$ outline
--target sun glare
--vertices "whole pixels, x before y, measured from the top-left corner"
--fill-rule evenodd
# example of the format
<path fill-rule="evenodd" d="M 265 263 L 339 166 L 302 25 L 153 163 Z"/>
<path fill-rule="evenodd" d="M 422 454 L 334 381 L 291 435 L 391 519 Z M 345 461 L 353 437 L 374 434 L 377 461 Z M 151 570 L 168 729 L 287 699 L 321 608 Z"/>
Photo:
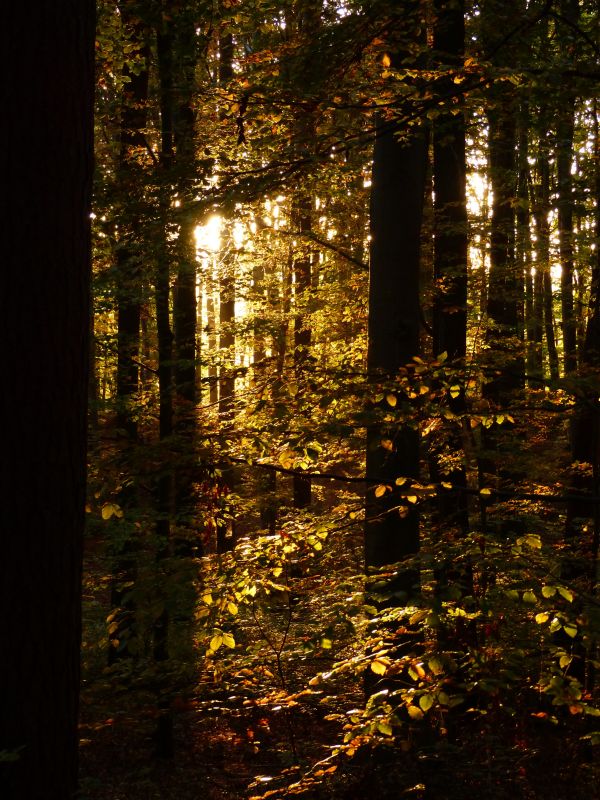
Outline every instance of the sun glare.
<path fill-rule="evenodd" d="M 221 244 L 221 238 L 222 218 L 218 215 L 214 215 L 208 219 L 205 225 L 198 225 L 195 229 L 196 246 L 198 250 L 210 253 L 215 253 L 219 251 Z"/>

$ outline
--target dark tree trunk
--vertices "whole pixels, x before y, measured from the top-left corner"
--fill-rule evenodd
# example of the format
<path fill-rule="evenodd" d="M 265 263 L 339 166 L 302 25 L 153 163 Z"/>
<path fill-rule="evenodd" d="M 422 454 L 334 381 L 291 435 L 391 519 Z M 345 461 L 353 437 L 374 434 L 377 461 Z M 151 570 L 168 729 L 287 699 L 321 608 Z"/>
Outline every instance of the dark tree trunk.
<path fill-rule="evenodd" d="M 547 113 L 543 108 L 540 117 L 542 127 L 540 131 L 540 141 L 538 147 L 538 158 L 537 171 L 538 182 L 536 202 L 537 251 L 536 272 L 540 275 L 544 326 L 550 372 L 550 377 L 554 380 L 558 379 L 558 358 L 554 330 L 553 305 L 550 264 L 550 229 L 549 224 L 550 202 L 550 170 L 549 163 L 550 149 L 546 127 Z"/>
<path fill-rule="evenodd" d="M 148 71 L 146 66 L 136 73 L 125 66 L 123 75 L 129 80 L 125 85 L 122 102 L 119 161 L 117 167 L 118 188 L 122 194 L 119 201 L 122 210 L 116 256 L 117 338 L 117 367 L 116 384 L 117 426 L 124 435 L 121 447 L 126 470 L 133 472 L 132 457 L 138 434 L 136 407 L 140 376 L 139 371 L 140 332 L 142 293 L 142 223 L 139 209 L 143 191 L 143 169 L 134 151 L 144 146 L 144 130 L 147 120 Z M 109 630 L 108 662 L 111 664 L 135 652 L 135 609 L 129 584 L 136 579 L 136 544 L 131 536 L 125 536 L 112 545 L 113 560 L 111 586 L 112 621 Z M 149 57 L 147 32 L 141 22 L 134 16 L 130 0 L 124 0 L 119 5 L 123 26 L 132 26 L 145 66 Z M 119 502 L 124 511 L 137 505 L 136 492 L 132 482 L 126 481 L 119 497 Z"/>
<path fill-rule="evenodd" d="M 142 226 L 139 211 L 127 210 L 128 223 L 122 223 L 117 249 L 117 426 L 126 432 L 131 441 L 137 440 L 137 425 L 135 406 L 139 380 L 140 312 L 142 289 L 141 262 L 141 230 Z M 142 167 L 136 161 L 135 149 L 145 147 L 144 131 L 147 120 L 148 74 L 147 67 L 135 72 L 125 65 L 124 74 L 128 81 L 125 85 L 121 118 L 120 151 L 116 182 L 123 193 L 120 206 L 140 205 L 143 188 L 141 182 Z M 133 11 L 130 0 L 123 0 L 119 5 L 123 25 L 132 25 L 136 38 L 140 43 L 140 53 L 146 65 L 150 56 L 146 31 L 140 21 L 132 22 Z"/>
<path fill-rule="evenodd" d="M 466 353 L 467 303 L 467 258 L 468 244 L 466 192 L 465 122 L 463 113 L 439 115 L 433 126 L 433 178 L 435 195 L 434 206 L 434 276 L 436 287 L 433 321 L 433 344 L 434 356 L 446 352 L 450 363 L 463 363 Z M 436 22 L 434 32 L 434 48 L 440 67 L 447 65 L 454 68 L 461 64 L 464 51 L 464 2 L 452 3 L 447 0 L 435 0 Z M 438 503 L 439 522 L 458 529 L 465 535 L 468 529 L 467 496 L 463 493 L 441 496 Z M 445 480 L 459 486 L 466 486 L 466 471 L 464 465 L 456 467 L 448 474 L 440 474 L 435 451 L 432 455 L 432 477 L 436 480 Z M 461 452 L 461 429 L 452 430 L 444 447 L 454 452 Z M 451 409 L 459 417 L 465 410 L 464 390 L 458 397 L 450 399 Z M 441 91 L 452 89 L 452 79 L 444 79 Z"/>
<path fill-rule="evenodd" d="M 82 539 L 84 520 L 89 338 L 90 208 L 93 155 L 94 44 L 94 3 L 47 0 L 36 4 L 34 18 L 28 5 L 11 3 L 4 9 L 0 47 L 3 58 L 2 107 L 6 110 L 0 130 L 2 201 L 3 284 L 0 296 L 1 362 L 5 377 L 0 403 L 4 424 L 0 473 L 0 530 L 2 534 L 2 557 L 0 561 L 0 600 L 3 611 L 0 623 L 0 753 L 16 754 L 15 762 L 0 761 L 0 794 L 4 800 L 72 800 L 77 790 L 78 707 Z"/>
<path fill-rule="evenodd" d="M 572 165 L 575 116 L 575 94 L 568 89 L 561 93 L 558 114 L 556 152 L 558 187 L 558 221 L 561 273 L 561 301 L 563 344 L 563 357 L 565 376 L 577 370 L 577 339 L 573 290 L 574 261 L 573 244 L 573 190 L 571 172 Z M 573 23 L 577 25 L 579 14 L 579 0 L 564 0 L 561 4 L 561 14 Z"/>
<path fill-rule="evenodd" d="M 235 281 L 235 256 L 233 240 L 231 232 L 231 223 L 228 219 L 225 223 L 224 249 L 221 255 L 220 306 L 219 346 L 221 363 L 219 370 L 219 416 L 222 432 L 226 435 L 234 423 L 235 407 L 235 302 L 236 298 Z M 223 553 L 233 549 L 235 542 L 235 521 L 227 506 L 227 496 L 234 487 L 235 473 L 230 467 L 222 470 L 223 487 L 221 493 L 223 508 L 217 513 L 217 552 Z M 219 37 L 219 85 L 225 88 L 233 78 L 234 42 L 230 32 Z"/>
<path fill-rule="evenodd" d="M 370 271 L 368 339 L 368 370 L 373 383 L 372 392 L 377 393 L 376 385 L 393 383 L 400 370 L 420 353 L 420 250 L 427 153 L 426 139 L 421 129 L 413 130 L 401 141 L 398 135 L 405 132 L 398 121 L 379 118 L 373 158 L 370 222 Z M 372 420 L 367 432 L 366 475 L 368 480 L 390 486 L 391 490 L 380 496 L 373 484 L 368 487 L 366 503 L 365 540 L 365 560 L 367 568 L 378 568 L 399 562 L 417 553 L 419 548 L 419 520 L 416 508 L 410 503 L 402 517 L 395 508 L 403 504 L 395 479 L 403 476 L 409 483 L 419 477 L 419 436 L 417 428 L 404 418 L 391 432 L 381 424 L 382 409 L 371 407 Z M 391 598 L 388 603 L 398 603 L 412 593 L 419 580 L 418 569 L 411 567 L 400 569 L 388 588 Z M 409 9 L 416 13 L 419 4 L 413 3 Z M 386 446 L 388 438 L 392 447 Z"/>
<path fill-rule="evenodd" d="M 159 204 L 163 237 L 158 247 L 156 267 L 155 296 L 158 349 L 159 409 L 159 440 L 164 443 L 171 438 L 173 431 L 173 336 L 171 331 L 169 301 L 170 289 L 170 255 L 167 234 L 167 217 L 170 204 L 170 174 L 173 164 L 174 129 L 173 124 L 173 57 L 170 25 L 166 24 L 166 29 L 157 34 L 157 48 L 160 86 L 161 136 Z M 166 574 L 170 548 L 173 481 L 172 456 L 163 444 L 163 459 L 157 479 L 156 496 L 156 525 L 158 588 L 162 609 L 154 623 L 154 658 L 159 671 L 158 682 L 164 696 L 164 676 L 160 673 L 169 658 L 168 636 L 170 623 L 166 585 Z M 172 756 L 174 751 L 172 714 L 169 703 L 163 695 L 159 700 L 159 711 L 156 734 L 156 752 L 159 757 L 167 758 Z"/>
<path fill-rule="evenodd" d="M 311 368 L 308 359 L 312 336 L 312 332 L 306 308 L 310 294 L 312 269 L 312 256 L 309 244 L 305 237 L 312 229 L 312 198 L 308 194 L 299 192 L 295 199 L 292 218 L 299 233 L 299 246 L 305 249 L 294 256 L 294 292 L 295 306 L 294 329 L 294 363 L 298 384 L 300 388 L 296 399 L 300 405 L 304 400 L 307 388 L 307 370 Z M 295 508 L 306 508 L 310 506 L 312 497 L 311 477 L 296 474 L 293 478 L 293 500 Z"/>
<path fill-rule="evenodd" d="M 489 341 L 502 356 L 502 362 L 497 365 L 501 373 L 486 385 L 486 395 L 499 407 L 509 399 L 514 390 L 523 385 L 523 360 L 515 351 L 517 340 L 521 338 L 520 311 L 522 307 L 523 281 L 515 260 L 515 224 L 514 201 L 517 185 L 515 156 L 516 146 L 515 105 L 511 90 L 500 87 L 497 92 L 496 106 L 488 112 L 489 128 L 489 166 L 493 197 L 490 240 L 490 266 L 487 307 L 489 322 Z"/>

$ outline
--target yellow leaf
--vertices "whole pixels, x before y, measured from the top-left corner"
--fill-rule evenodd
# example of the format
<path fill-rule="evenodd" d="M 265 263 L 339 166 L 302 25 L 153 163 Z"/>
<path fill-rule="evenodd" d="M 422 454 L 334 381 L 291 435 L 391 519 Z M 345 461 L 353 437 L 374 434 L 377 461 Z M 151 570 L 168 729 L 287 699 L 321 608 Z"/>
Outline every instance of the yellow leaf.
<path fill-rule="evenodd" d="M 408 713 L 410 717 L 414 720 L 421 720 L 424 716 L 423 711 L 418 707 L 412 705 L 408 707 Z"/>
<path fill-rule="evenodd" d="M 387 53 L 383 55 L 382 62 L 383 66 L 387 68 L 391 66 L 391 61 L 390 57 Z"/>
<path fill-rule="evenodd" d="M 206 593 L 201 598 L 202 602 L 206 604 L 206 605 L 210 605 L 213 603 L 213 599 L 211 594 L 210 593 Z"/>
<path fill-rule="evenodd" d="M 386 400 L 388 404 L 392 407 L 395 407 L 397 404 L 397 396 L 391 393 L 386 394 Z"/>
<path fill-rule="evenodd" d="M 409 503 L 416 504 L 418 501 L 418 497 L 414 495 L 410 495 L 406 497 L 406 498 Z"/>
<path fill-rule="evenodd" d="M 485 496 L 490 496 L 492 493 L 491 489 L 487 488 L 484 488 L 480 490 L 480 495 Z"/>
<path fill-rule="evenodd" d="M 223 642 L 223 636 L 220 634 L 215 634 L 212 638 L 210 642 L 209 647 L 211 651 L 216 652 L 220 647 Z"/>
<path fill-rule="evenodd" d="M 385 721 L 378 721 L 377 728 L 379 732 L 385 735 L 392 736 L 392 728 L 389 722 Z"/>
<path fill-rule="evenodd" d="M 448 482 L 442 482 L 441 485 L 444 488 L 449 490 L 452 489 L 452 484 Z"/>
<path fill-rule="evenodd" d="M 395 479 L 395 484 L 396 486 L 400 486 L 404 485 L 407 481 L 407 478 L 405 477 L 400 477 Z"/>
<path fill-rule="evenodd" d="M 387 664 L 381 660 L 377 659 L 372 662 L 371 663 L 370 667 L 373 672 L 378 675 L 384 675 L 387 669 Z"/>
<path fill-rule="evenodd" d="M 558 593 L 565 599 L 569 602 L 569 603 L 573 601 L 574 594 L 573 596 L 573 594 L 570 590 L 565 587 L 561 586 L 558 587 Z"/>
<path fill-rule="evenodd" d="M 227 610 L 228 608 L 229 613 L 235 616 L 238 612 L 238 607 L 235 603 L 231 602 L 230 601 L 227 605 Z"/>
<path fill-rule="evenodd" d="M 539 613 L 535 616 L 535 620 L 537 624 L 544 624 L 549 618 L 549 614 L 544 612 L 540 613 Z"/>
<path fill-rule="evenodd" d="M 225 633 L 222 637 L 222 642 L 226 647 L 230 648 L 234 648 L 235 646 L 235 640 L 233 635 L 229 633 Z M 212 650 L 212 646 L 211 644 L 211 648 Z"/>
<path fill-rule="evenodd" d="M 386 492 L 388 488 L 384 485 L 380 485 L 376 487 L 375 492 L 375 497 L 378 498 L 382 497 Z"/>

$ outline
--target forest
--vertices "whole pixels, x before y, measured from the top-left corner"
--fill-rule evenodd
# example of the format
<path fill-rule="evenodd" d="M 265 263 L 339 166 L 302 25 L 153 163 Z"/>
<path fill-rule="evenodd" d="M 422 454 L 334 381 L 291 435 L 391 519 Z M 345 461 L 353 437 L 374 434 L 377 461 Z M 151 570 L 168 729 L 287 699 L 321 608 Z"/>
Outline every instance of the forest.
<path fill-rule="evenodd" d="M 3 448 L 0 470 L 0 796 L 5 800 L 248 800 L 406 798 L 417 800 L 583 800 L 600 796 L 600 313 L 600 7 L 588 0 L 42 0 L 36 21 L 17 6 L 7 13 L 0 48 L 6 61 L 1 140 L 5 264 L 0 292 Z"/>

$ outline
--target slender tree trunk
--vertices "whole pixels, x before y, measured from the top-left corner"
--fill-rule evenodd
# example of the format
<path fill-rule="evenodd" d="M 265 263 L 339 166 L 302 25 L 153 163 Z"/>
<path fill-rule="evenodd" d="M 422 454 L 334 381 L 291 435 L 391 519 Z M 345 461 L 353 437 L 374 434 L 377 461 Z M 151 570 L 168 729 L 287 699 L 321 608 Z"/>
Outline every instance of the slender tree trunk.
<path fill-rule="evenodd" d="M 540 273 L 544 325 L 550 372 L 550 377 L 554 380 L 558 379 L 558 358 L 554 330 L 553 305 L 550 265 L 550 229 L 549 225 L 550 203 L 550 174 L 549 159 L 550 151 L 547 132 L 544 127 L 547 114 L 543 110 L 540 116 L 543 125 L 540 136 L 537 171 L 539 183 L 536 202 L 537 244 L 538 257 L 536 264 L 536 273 Z"/>
<path fill-rule="evenodd" d="M 131 221 L 122 223 L 116 252 L 117 306 L 117 375 L 116 379 L 117 425 L 124 434 L 122 449 L 127 471 L 133 472 L 133 451 L 138 440 L 137 401 L 140 377 L 139 373 L 140 333 L 142 293 L 142 223 L 138 213 L 128 210 L 121 215 Z M 143 62 L 142 70 L 133 72 L 126 64 L 124 74 L 128 81 L 125 85 L 121 117 L 120 150 L 117 171 L 118 184 L 123 192 L 121 204 L 124 211 L 132 203 L 131 192 L 138 201 L 143 192 L 143 169 L 135 154 L 136 149 L 144 147 L 144 130 L 147 122 L 148 70 L 149 49 L 146 31 L 141 21 L 134 22 L 134 13 L 130 0 L 123 0 L 119 6 L 123 25 L 133 28 Z M 124 657 L 132 655 L 135 649 L 135 611 L 130 584 L 136 580 L 136 544 L 131 536 L 125 536 L 112 545 L 113 557 L 111 588 L 112 621 L 109 630 L 108 662 L 111 664 Z M 136 491 L 132 481 L 125 481 L 119 496 L 119 503 L 125 514 L 137 504 Z"/>
<path fill-rule="evenodd" d="M 575 98 L 570 92 L 559 108 L 557 138 L 557 150 L 556 155 L 558 179 L 558 220 L 561 274 L 561 298 L 564 370 L 566 375 L 575 372 L 577 367 L 577 342 L 573 292 L 574 257 L 573 252 L 573 205 L 571 167 L 573 158 L 573 148 L 575 113 Z"/>
<path fill-rule="evenodd" d="M 163 240 L 159 244 L 156 262 L 155 297 L 158 346 L 159 413 L 159 439 L 161 443 L 169 440 L 173 433 L 173 336 L 171 331 L 169 301 L 170 291 L 170 256 L 167 238 L 167 216 L 170 203 L 168 178 L 173 164 L 173 89 L 172 38 L 169 24 L 157 34 L 157 46 L 160 89 L 161 136 L 160 172 L 164 184 L 158 189 Z M 169 627 L 168 598 L 166 594 L 166 569 L 170 551 L 173 475 L 170 455 L 163 449 L 163 463 L 157 478 L 156 497 L 157 520 L 156 525 L 158 588 L 162 609 L 154 623 L 154 657 L 159 673 L 159 682 L 163 695 L 159 700 L 159 711 L 156 734 L 156 754 L 160 757 L 167 758 L 172 756 L 174 751 L 172 714 L 169 703 L 164 697 L 164 676 L 160 672 L 169 658 Z"/>
<path fill-rule="evenodd" d="M 77 790 L 78 712 L 81 621 L 81 580 L 85 495 L 87 400 L 88 394 L 91 187 L 93 171 L 94 3 L 87 1 L 44 0 L 36 5 L 33 23 L 30 6 L 10 3 L 4 10 L 0 41 L 3 80 L 0 95 L 5 113 L 0 131 L 3 274 L 0 301 L 0 352 L 4 377 L 0 405 L 4 425 L 0 466 L 0 530 L 2 534 L 2 557 L 0 561 L 0 648 L 0 753 L 16 757 L 11 761 L 0 757 L 0 793 L 3 800 L 73 800 Z"/>
<path fill-rule="evenodd" d="M 433 344 L 434 356 L 446 352 L 450 363 L 463 364 L 466 352 L 467 308 L 467 260 L 468 242 L 466 196 L 465 122 L 463 113 L 439 115 L 433 125 L 434 232 L 434 276 L 436 287 L 433 320 Z M 434 49 L 441 66 L 448 65 L 455 68 L 462 63 L 464 51 L 464 2 L 452 3 L 447 0 L 436 0 L 435 9 Z M 460 529 L 464 535 L 468 529 L 467 497 L 463 492 L 440 498 L 438 509 L 441 522 Z M 466 486 L 466 468 L 461 464 L 442 478 L 458 486 Z M 459 427 L 451 432 L 446 446 L 453 452 L 461 452 L 461 431 Z M 459 416 L 465 412 L 464 390 L 458 397 L 449 399 L 452 411 Z M 433 453 L 433 476 L 435 480 L 441 479 L 436 457 Z M 440 91 L 451 89 L 452 81 L 446 78 Z"/>
<path fill-rule="evenodd" d="M 221 363 L 219 375 L 219 418 L 222 431 L 225 437 L 234 424 L 235 408 L 235 303 L 236 299 L 235 276 L 235 254 L 231 229 L 231 220 L 226 220 L 225 227 L 224 246 L 221 251 L 220 307 L 219 346 Z M 234 487 L 235 477 L 233 469 L 227 468 L 222 471 L 223 488 L 220 494 L 223 507 L 217 515 L 217 549 L 220 554 L 230 550 L 235 546 L 235 521 L 227 506 L 227 497 Z M 227 86 L 233 77 L 233 67 L 234 47 L 232 34 L 228 33 L 219 37 L 219 83 L 221 87 Z"/>
<path fill-rule="evenodd" d="M 296 399 L 300 405 L 304 401 L 307 388 L 307 369 L 311 369 L 308 359 L 312 337 L 312 333 L 306 307 L 310 296 L 312 268 L 312 256 L 310 246 L 302 237 L 312 231 L 312 197 L 301 192 L 295 199 L 292 217 L 299 232 L 299 246 L 305 249 L 296 254 L 294 260 L 294 292 L 295 306 L 294 329 L 294 363 L 299 390 Z M 295 508 L 306 508 L 311 505 L 312 489 L 310 477 L 296 474 L 293 478 L 293 500 Z"/>
<path fill-rule="evenodd" d="M 406 141 L 399 140 L 401 123 L 379 117 L 373 160 L 370 218 L 370 271 L 368 339 L 368 367 L 374 395 L 378 386 L 392 384 L 399 373 L 420 351 L 420 250 L 427 153 L 427 144 L 422 130 L 414 130 Z M 367 568 L 377 568 L 403 561 L 419 551 L 419 519 L 415 506 L 405 503 L 395 483 L 400 476 L 407 479 L 407 486 L 419 477 L 419 432 L 407 419 L 400 420 L 393 430 L 382 424 L 383 408 L 370 407 L 371 420 L 367 432 L 366 475 L 369 484 L 366 501 L 365 540 L 365 562 Z M 400 568 L 388 587 L 391 597 L 387 604 L 405 602 L 419 582 L 419 571 L 414 567 Z M 382 496 L 376 488 L 375 482 L 390 487 Z M 408 10 L 417 16 L 419 3 L 411 3 Z M 402 516 L 397 512 L 398 505 L 407 506 Z M 392 59 L 392 63 L 400 63 L 400 57 Z"/>

